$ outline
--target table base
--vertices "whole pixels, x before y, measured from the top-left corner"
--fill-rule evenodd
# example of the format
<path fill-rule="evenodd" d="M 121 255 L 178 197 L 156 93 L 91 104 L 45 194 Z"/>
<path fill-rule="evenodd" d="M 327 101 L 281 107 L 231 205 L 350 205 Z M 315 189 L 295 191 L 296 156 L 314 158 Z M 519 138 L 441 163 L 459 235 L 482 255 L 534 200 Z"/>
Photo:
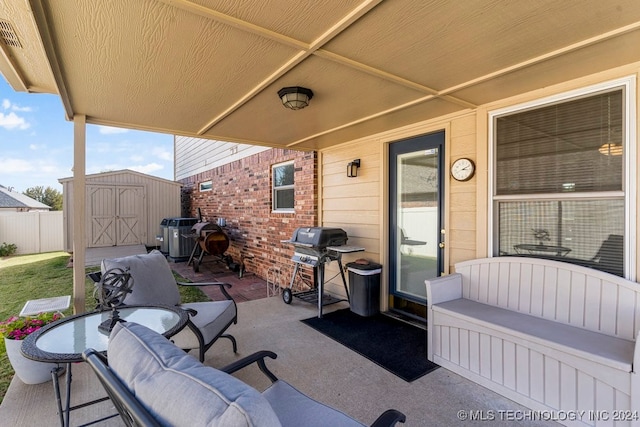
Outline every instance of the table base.
<path fill-rule="evenodd" d="M 71 411 L 79 409 L 109 400 L 107 396 L 74 406 L 71 406 L 71 398 L 72 366 L 71 362 L 66 364 L 65 382 L 66 387 L 65 392 L 65 402 L 63 403 L 59 380 L 60 372 L 65 369 L 64 367 L 59 366 L 51 370 L 55 397 L 60 424 L 63 427 L 69 427 L 70 423 L 70 415 Z M 79 427 L 89 426 L 115 417 L 120 415 L 116 413 L 81 425 Z"/>

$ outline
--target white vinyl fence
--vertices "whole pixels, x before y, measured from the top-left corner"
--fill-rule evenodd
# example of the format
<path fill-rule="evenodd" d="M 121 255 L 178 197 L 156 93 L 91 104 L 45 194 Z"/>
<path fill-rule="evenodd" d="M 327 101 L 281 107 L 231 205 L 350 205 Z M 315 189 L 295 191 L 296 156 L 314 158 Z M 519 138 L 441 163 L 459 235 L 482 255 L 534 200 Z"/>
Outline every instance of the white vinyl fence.
<path fill-rule="evenodd" d="M 0 243 L 15 244 L 17 247 L 17 254 L 29 254 L 45 252 L 60 251 L 64 250 L 63 223 L 63 211 L 54 211 L 52 212 L 18 212 L 4 213 L 0 214 Z"/>

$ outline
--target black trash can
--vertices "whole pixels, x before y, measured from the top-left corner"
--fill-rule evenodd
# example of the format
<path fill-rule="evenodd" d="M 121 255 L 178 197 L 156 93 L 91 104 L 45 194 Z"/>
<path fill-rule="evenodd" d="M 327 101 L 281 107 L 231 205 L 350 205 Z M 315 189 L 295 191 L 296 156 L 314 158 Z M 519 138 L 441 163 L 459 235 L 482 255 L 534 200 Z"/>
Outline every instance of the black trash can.
<path fill-rule="evenodd" d="M 380 278 L 382 265 L 372 262 L 363 263 L 359 262 L 354 262 L 346 264 L 349 274 L 350 310 L 359 315 L 368 317 L 379 313 L 380 299 Z"/>

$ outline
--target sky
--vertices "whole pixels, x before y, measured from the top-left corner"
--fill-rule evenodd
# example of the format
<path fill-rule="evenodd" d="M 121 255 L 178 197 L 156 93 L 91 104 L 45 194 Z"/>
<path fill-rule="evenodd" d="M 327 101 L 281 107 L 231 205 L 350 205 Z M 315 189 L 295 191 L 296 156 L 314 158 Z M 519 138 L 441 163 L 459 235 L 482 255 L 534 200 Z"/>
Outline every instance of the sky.
<path fill-rule="evenodd" d="M 15 92 L 0 74 L 0 185 L 21 192 L 37 186 L 50 187 L 62 192 L 62 186 L 57 179 L 73 177 L 73 123 L 66 120 L 61 100 L 55 95 Z M 173 155 L 173 135 L 163 134 L 92 125 L 86 125 L 86 174 L 128 169 L 170 180 L 174 180 Z"/>

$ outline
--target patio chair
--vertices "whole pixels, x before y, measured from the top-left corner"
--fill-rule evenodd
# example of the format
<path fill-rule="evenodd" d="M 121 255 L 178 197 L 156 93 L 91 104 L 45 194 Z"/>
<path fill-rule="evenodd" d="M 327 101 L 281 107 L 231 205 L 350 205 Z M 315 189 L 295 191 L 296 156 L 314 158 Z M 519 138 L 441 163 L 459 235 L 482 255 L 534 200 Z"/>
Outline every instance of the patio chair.
<path fill-rule="evenodd" d="M 193 283 L 177 282 L 165 257 L 161 252 L 154 250 L 147 254 L 136 255 L 113 259 L 104 259 L 101 264 L 101 270 L 102 274 L 114 268 L 127 269 L 134 282 L 131 292 L 127 294 L 121 302 L 125 305 L 161 305 L 178 306 L 184 309 L 189 313 L 190 317 L 187 327 L 171 339 L 175 344 L 186 351 L 198 349 L 200 361 L 204 361 L 205 352 L 221 337 L 229 339 L 232 343 L 234 353 L 237 352 L 237 342 L 232 335 L 224 333 L 232 323 L 237 323 L 237 310 L 236 303 L 226 290 L 232 285 L 221 282 L 199 282 Z M 180 295 L 177 285 L 186 286 L 217 286 L 226 299 L 219 301 L 199 302 L 180 304 Z M 91 279 L 96 280 L 95 274 Z"/>
<path fill-rule="evenodd" d="M 277 358 L 274 353 L 267 351 L 258 352 L 219 370 L 204 365 L 183 352 L 161 335 L 141 325 L 133 323 L 117 323 L 109 337 L 108 361 L 94 350 L 88 349 L 82 355 L 95 372 L 127 426 L 190 426 L 213 425 L 240 427 L 244 426 L 347 427 L 364 425 L 345 414 L 310 398 L 278 378 L 266 367 L 265 358 Z M 255 363 L 271 381 L 271 386 L 261 393 L 230 374 Z M 405 416 L 397 410 L 387 410 L 371 425 L 377 427 L 392 426 L 405 421 Z"/>
<path fill-rule="evenodd" d="M 596 255 L 590 260 L 595 262 L 598 269 L 622 277 L 624 274 L 624 267 L 623 263 L 624 255 L 624 237 L 621 235 L 615 235 L 611 234 L 607 239 L 603 241 Z"/>

